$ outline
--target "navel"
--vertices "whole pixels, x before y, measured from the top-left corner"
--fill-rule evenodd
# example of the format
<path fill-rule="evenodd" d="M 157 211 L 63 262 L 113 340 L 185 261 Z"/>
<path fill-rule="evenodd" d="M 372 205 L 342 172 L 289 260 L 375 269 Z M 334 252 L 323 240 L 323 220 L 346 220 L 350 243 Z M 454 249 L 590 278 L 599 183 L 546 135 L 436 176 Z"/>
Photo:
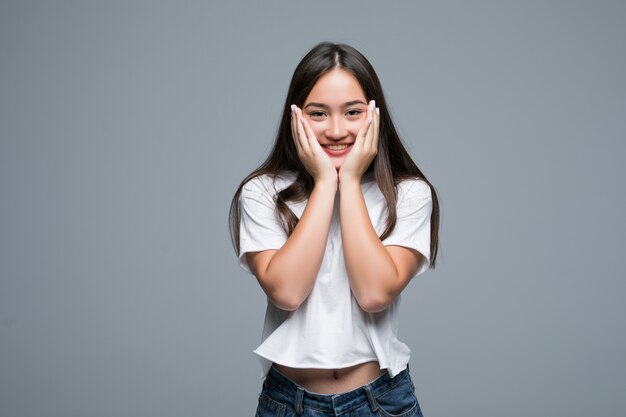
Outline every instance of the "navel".
<path fill-rule="evenodd" d="M 340 376 L 339 372 L 336 368 L 334 371 L 333 369 L 333 378 L 336 380 L 338 380 Z"/>

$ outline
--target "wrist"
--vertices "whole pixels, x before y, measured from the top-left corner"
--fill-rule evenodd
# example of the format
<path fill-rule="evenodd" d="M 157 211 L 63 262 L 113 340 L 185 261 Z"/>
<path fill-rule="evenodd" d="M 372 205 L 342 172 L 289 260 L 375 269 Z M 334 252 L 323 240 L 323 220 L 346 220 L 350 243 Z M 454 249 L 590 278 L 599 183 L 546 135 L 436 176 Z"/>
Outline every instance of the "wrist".
<path fill-rule="evenodd" d="M 314 188 L 315 189 L 326 190 L 336 192 L 338 187 L 337 178 L 326 178 L 322 179 L 315 179 Z"/>
<path fill-rule="evenodd" d="M 339 181 L 338 184 L 339 190 L 355 189 L 355 188 L 360 190 L 360 178 L 351 177 L 347 176 L 342 176 L 344 177 L 339 177 Z"/>
<path fill-rule="evenodd" d="M 339 183 L 351 183 L 355 182 L 360 183 L 362 173 L 352 172 L 348 170 L 344 170 L 340 169 L 338 172 L 338 177 Z"/>

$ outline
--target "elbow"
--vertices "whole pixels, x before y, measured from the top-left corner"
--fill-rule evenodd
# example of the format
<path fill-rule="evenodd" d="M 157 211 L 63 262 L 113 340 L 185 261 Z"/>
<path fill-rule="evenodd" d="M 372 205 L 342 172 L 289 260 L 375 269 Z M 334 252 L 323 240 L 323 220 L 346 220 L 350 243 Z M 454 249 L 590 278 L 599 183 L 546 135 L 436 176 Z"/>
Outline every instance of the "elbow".
<path fill-rule="evenodd" d="M 280 309 L 287 311 L 293 311 L 297 310 L 306 298 L 298 294 L 294 291 L 285 291 L 281 292 L 277 291 L 267 295 L 274 305 Z"/>
<path fill-rule="evenodd" d="M 357 301 L 362 310 L 368 313 L 375 313 L 380 312 L 384 310 L 392 303 L 395 298 L 388 295 L 384 293 L 376 294 L 372 294 L 370 293 L 357 298 Z"/>
<path fill-rule="evenodd" d="M 401 291 L 401 287 L 396 284 L 395 278 L 391 277 L 387 279 L 378 277 L 374 280 L 369 280 L 369 284 L 358 286 L 352 286 L 352 291 L 355 298 L 362 310 L 368 313 L 375 313 L 380 312 L 386 309 L 394 302 Z"/>
<path fill-rule="evenodd" d="M 287 311 L 296 311 L 308 296 L 308 292 L 304 294 L 301 289 L 295 287 L 284 280 L 276 277 L 269 277 L 265 275 L 257 275 L 258 280 L 269 301 L 279 309 Z"/>

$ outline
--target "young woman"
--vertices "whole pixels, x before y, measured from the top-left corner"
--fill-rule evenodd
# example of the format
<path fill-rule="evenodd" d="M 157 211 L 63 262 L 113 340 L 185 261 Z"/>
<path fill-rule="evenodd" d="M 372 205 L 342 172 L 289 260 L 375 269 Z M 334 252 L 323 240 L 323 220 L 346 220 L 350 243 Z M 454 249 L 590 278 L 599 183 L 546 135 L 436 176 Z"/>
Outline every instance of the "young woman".
<path fill-rule="evenodd" d="M 303 58 L 293 74 L 274 146 L 265 162 L 242 181 L 232 200 L 229 220 L 233 242 L 241 267 L 255 276 L 268 299 L 262 343 L 254 352 L 260 360 L 265 378 L 258 403 L 257 416 L 420 416 L 421 412 L 408 368 L 410 349 L 397 338 L 399 295 L 412 278 L 435 266 L 438 245 L 439 209 L 435 190 L 413 161 L 403 146 L 393 125 L 377 75 L 366 57 L 348 45 L 324 42 L 317 45 Z"/>

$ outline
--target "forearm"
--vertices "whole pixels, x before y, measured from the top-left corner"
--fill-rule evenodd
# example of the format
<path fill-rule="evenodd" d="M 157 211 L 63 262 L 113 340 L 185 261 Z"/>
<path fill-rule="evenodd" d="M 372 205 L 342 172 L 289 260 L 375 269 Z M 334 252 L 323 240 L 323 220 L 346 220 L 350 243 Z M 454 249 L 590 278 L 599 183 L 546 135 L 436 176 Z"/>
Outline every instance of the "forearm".
<path fill-rule="evenodd" d="M 340 198 L 340 218 L 342 242 L 346 268 L 352 292 L 363 309 L 367 311 L 378 311 L 384 309 L 395 297 L 394 289 L 398 287 L 398 272 L 392 258 L 380 240 L 371 222 L 361 190 L 359 181 L 342 181 L 339 186 Z"/>
<path fill-rule="evenodd" d="M 327 182 L 316 184 L 309 198 L 302 215 L 292 233 L 285 243 L 272 257 L 263 275 L 268 289 L 267 293 L 281 300 L 283 304 L 290 310 L 297 308 L 306 298 L 310 292 L 317 276 L 324 255 L 328 237 L 337 187 L 336 183 Z"/>

